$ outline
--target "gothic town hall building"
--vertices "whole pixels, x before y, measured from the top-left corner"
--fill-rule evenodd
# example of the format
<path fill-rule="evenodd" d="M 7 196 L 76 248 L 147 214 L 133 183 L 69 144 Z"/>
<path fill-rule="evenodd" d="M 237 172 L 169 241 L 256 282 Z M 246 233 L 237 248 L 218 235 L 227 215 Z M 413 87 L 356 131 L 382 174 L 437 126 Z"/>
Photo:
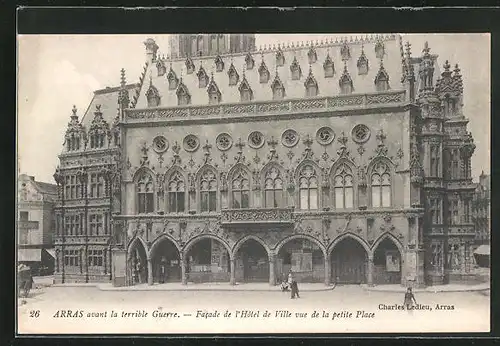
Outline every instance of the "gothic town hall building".
<path fill-rule="evenodd" d="M 279 44 L 256 49 L 254 35 L 173 35 L 167 57 L 160 55 L 154 39 L 145 40 L 145 65 L 137 84 L 127 84 L 123 68 L 120 86 L 96 91 L 89 107 L 81 119 L 77 109 L 72 110 L 55 176 L 58 186 L 56 250 L 56 282 L 111 282 L 118 285 L 217 282 L 237 283 L 264 282 L 274 285 L 292 270 L 297 281 L 348 284 L 396 284 L 420 286 L 465 280 L 469 276 L 474 229 L 470 213 L 474 189 L 471 178 L 471 159 L 475 146 L 462 110 L 463 88 L 460 68 L 433 55 L 427 44 L 412 55 L 410 43 L 403 44 L 400 35 L 371 35 L 333 40 Z"/>

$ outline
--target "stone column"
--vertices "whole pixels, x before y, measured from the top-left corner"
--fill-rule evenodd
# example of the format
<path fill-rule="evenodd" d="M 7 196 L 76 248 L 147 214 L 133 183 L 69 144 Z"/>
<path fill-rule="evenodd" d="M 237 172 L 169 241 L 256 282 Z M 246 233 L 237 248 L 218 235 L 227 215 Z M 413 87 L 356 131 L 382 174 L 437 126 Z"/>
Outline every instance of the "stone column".
<path fill-rule="evenodd" d="M 269 283 L 271 286 L 275 286 L 276 282 L 276 276 L 275 272 L 276 262 L 276 255 L 272 253 L 270 254 L 269 255 Z"/>
<path fill-rule="evenodd" d="M 328 255 L 327 254 L 323 257 L 325 258 L 324 263 L 324 267 L 325 285 L 328 286 L 329 286 L 331 282 L 331 272 L 330 259 Z"/>
<path fill-rule="evenodd" d="M 235 274 L 236 266 L 236 262 L 235 258 L 231 258 L 230 261 L 230 283 L 231 285 L 235 285 L 236 283 Z"/>
<path fill-rule="evenodd" d="M 148 273 L 148 285 L 153 285 L 153 270 L 152 259 L 150 258 L 147 259 Z"/>
<path fill-rule="evenodd" d="M 368 257 L 368 271 L 367 282 L 368 286 L 373 286 L 373 275 L 374 269 L 373 254 L 369 254 Z"/>
<path fill-rule="evenodd" d="M 187 285 L 187 279 L 186 256 L 185 256 L 181 253 L 180 259 L 181 263 L 181 281 L 182 285 Z"/>

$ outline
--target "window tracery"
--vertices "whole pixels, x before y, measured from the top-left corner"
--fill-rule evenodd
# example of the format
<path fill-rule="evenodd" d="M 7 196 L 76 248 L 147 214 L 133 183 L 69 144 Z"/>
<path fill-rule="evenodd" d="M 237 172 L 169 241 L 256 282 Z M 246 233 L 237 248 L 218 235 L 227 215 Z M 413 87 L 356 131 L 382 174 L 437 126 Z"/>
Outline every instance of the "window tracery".
<path fill-rule="evenodd" d="M 178 100 L 178 105 L 189 105 L 191 102 L 191 96 L 187 88 L 183 82 L 182 81 L 182 77 L 179 84 L 176 93 Z"/>
<path fill-rule="evenodd" d="M 264 178 L 264 204 L 266 208 L 279 208 L 284 206 L 283 181 L 281 171 L 277 167 L 273 166 L 266 171 Z"/>
<path fill-rule="evenodd" d="M 299 64 L 295 56 L 290 67 L 291 74 L 292 80 L 300 80 L 301 76 L 301 69 Z"/>
<path fill-rule="evenodd" d="M 233 176 L 232 182 L 231 187 L 232 185 L 232 207 L 236 209 L 245 208 L 249 208 L 249 201 L 250 183 L 248 173 L 244 170 L 240 168 L 236 172 Z"/>
<path fill-rule="evenodd" d="M 335 134 L 332 128 L 327 126 L 319 129 L 318 130 L 316 134 L 316 138 L 318 142 L 322 145 L 327 145 L 331 143 L 334 139 L 335 138 Z"/>
<path fill-rule="evenodd" d="M 317 60 L 317 54 L 315 49 L 312 45 L 308 53 L 308 58 L 309 64 L 312 64 L 316 62 Z"/>
<path fill-rule="evenodd" d="M 209 104 L 213 105 L 214 104 L 219 104 L 221 101 L 221 93 L 218 87 L 213 78 L 213 73 L 211 79 L 211 80 L 207 90 L 209 98 Z"/>
<path fill-rule="evenodd" d="M 153 179 L 151 175 L 147 172 L 142 172 L 137 180 L 136 187 L 138 202 L 138 213 L 150 213 L 154 211 L 154 200 Z"/>
<path fill-rule="evenodd" d="M 314 97 L 318 95 L 319 91 L 317 82 L 313 75 L 311 67 L 310 66 L 308 76 L 305 81 L 304 85 L 306 89 L 306 97 Z"/>
<path fill-rule="evenodd" d="M 254 99 L 253 98 L 253 92 L 248 82 L 244 73 L 243 72 L 243 77 L 242 82 L 241 82 L 239 87 L 240 97 L 240 101 L 243 102 L 249 102 Z"/>
<path fill-rule="evenodd" d="M 160 104 L 160 100 L 161 98 L 158 89 L 152 84 L 152 80 L 150 78 L 150 85 L 146 93 L 146 95 L 148 107 L 158 107 Z"/>
<path fill-rule="evenodd" d="M 276 53 L 276 65 L 279 66 L 283 66 L 285 62 L 285 58 L 283 53 L 281 49 L 277 49 L 279 50 Z"/>
<path fill-rule="evenodd" d="M 217 136 L 216 141 L 217 148 L 222 151 L 224 151 L 229 150 L 232 146 L 233 142 L 232 138 L 229 134 L 225 133 L 222 133 Z"/>
<path fill-rule="evenodd" d="M 352 131 L 352 135 L 353 141 L 354 141 L 359 144 L 362 144 L 366 142 L 370 138 L 370 134 L 371 134 L 370 130 L 366 125 L 362 124 L 359 124 L 354 127 Z"/>
<path fill-rule="evenodd" d="M 299 177 L 299 187 L 300 209 L 305 210 L 314 210 L 318 209 L 318 180 L 316 172 L 314 168 L 310 165 L 305 165 L 301 170 Z"/>
<path fill-rule="evenodd" d="M 381 62 L 379 70 L 375 78 L 374 82 L 376 87 L 376 91 L 384 91 L 389 90 L 389 76 L 383 65 L 383 63 Z"/>
<path fill-rule="evenodd" d="M 200 197 L 201 201 L 200 206 L 201 212 L 211 212 L 216 211 L 217 205 L 217 184 L 216 175 L 214 171 L 210 168 L 206 168 L 200 176 Z"/>
<path fill-rule="evenodd" d="M 228 70 L 229 84 L 231 86 L 237 85 L 239 81 L 239 75 L 236 70 L 233 64 L 232 62 Z"/>
<path fill-rule="evenodd" d="M 259 74 L 259 80 L 261 84 L 263 84 L 268 83 L 270 76 L 269 70 L 268 69 L 265 63 L 262 54 L 262 60 L 261 65 L 260 65 L 258 70 Z"/>
<path fill-rule="evenodd" d="M 185 181 L 181 173 L 176 170 L 170 177 L 168 183 L 168 211 L 172 213 L 179 213 L 185 211 Z"/>
<path fill-rule="evenodd" d="M 197 73 L 198 81 L 199 88 L 204 88 L 208 85 L 209 79 L 209 77 L 202 65 L 200 63 L 200 67 Z"/>
<path fill-rule="evenodd" d="M 369 63 L 367 58 L 364 52 L 364 48 L 362 45 L 362 49 L 360 57 L 359 57 L 357 62 L 358 72 L 359 75 L 366 75 L 368 72 L 369 67 Z"/>
<path fill-rule="evenodd" d="M 282 83 L 280 78 L 279 77 L 278 72 L 276 69 L 276 74 L 274 79 L 271 85 L 271 87 L 273 95 L 273 100 L 282 100 L 285 96 L 285 89 L 283 83 Z"/>
<path fill-rule="evenodd" d="M 96 105 L 96 111 L 94 114 L 94 118 L 91 124 L 89 131 L 90 144 L 90 148 L 93 149 L 103 148 L 105 145 L 105 141 L 106 137 L 110 135 L 109 126 L 102 116 L 102 112 L 100 111 L 101 105 Z"/>
<path fill-rule="evenodd" d="M 354 89 L 353 87 L 353 83 L 349 73 L 347 69 L 347 65 L 345 63 L 343 73 L 340 78 L 339 80 L 339 84 L 341 92 L 342 95 L 350 94 L 352 93 Z"/>
<path fill-rule="evenodd" d="M 251 147 L 255 149 L 257 149 L 261 148 L 264 144 L 264 135 L 259 131 L 254 131 L 249 135 L 248 140 L 248 142 Z"/>
<path fill-rule="evenodd" d="M 291 129 L 288 129 L 284 131 L 282 135 L 282 144 L 287 147 L 292 147 L 296 145 L 297 144 L 299 140 L 299 136 L 297 132 L 295 130 Z"/>
<path fill-rule="evenodd" d="M 335 209 L 348 209 L 353 208 L 354 204 L 353 172 L 351 168 L 345 163 L 343 163 L 336 168 L 334 175 L 334 189 Z"/>
<path fill-rule="evenodd" d="M 374 167 L 372 171 L 371 178 L 372 202 L 372 207 L 376 208 L 385 207 L 391 207 L 391 177 L 390 170 L 387 164 L 383 162 L 378 162 Z"/>
<path fill-rule="evenodd" d="M 167 74 L 167 78 L 169 86 L 169 90 L 176 90 L 178 86 L 179 80 L 172 68 L 172 64 L 170 67 L 169 73 Z"/>
<path fill-rule="evenodd" d="M 199 148 L 200 142 L 198 137 L 192 134 L 185 136 L 183 143 L 184 149 L 185 150 L 188 152 L 193 152 L 197 150 Z"/>

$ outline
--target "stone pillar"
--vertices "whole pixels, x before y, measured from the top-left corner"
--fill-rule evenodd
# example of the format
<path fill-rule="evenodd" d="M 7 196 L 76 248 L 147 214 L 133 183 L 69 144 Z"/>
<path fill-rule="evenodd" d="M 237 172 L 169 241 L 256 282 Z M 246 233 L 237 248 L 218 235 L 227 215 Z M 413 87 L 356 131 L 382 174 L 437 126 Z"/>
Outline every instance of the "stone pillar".
<path fill-rule="evenodd" d="M 374 269 L 373 254 L 369 254 L 368 257 L 368 271 L 367 282 L 368 286 L 373 286 L 373 275 Z"/>
<path fill-rule="evenodd" d="M 275 286 L 276 282 L 276 276 L 275 272 L 276 262 L 276 255 L 272 253 L 270 254 L 269 255 L 269 283 L 271 286 Z"/>
<path fill-rule="evenodd" d="M 235 258 L 231 258 L 230 261 L 230 283 L 231 285 L 235 285 L 236 283 L 235 274 L 236 266 L 236 262 Z"/>
<path fill-rule="evenodd" d="M 153 285 L 153 270 L 152 259 L 150 258 L 147 259 L 148 273 L 148 285 Z"/>
<path fill-rule="evenodd" d="M 187 285 L 187 281 L 186 260 L 186 256 L 185 256 L 181 253 L 180 259 L 181 263 L 181 279 L 182 285 Z"/>
<path fill-rule="evenodd" d="M 329 286 L 331 282 L 331 271 L 330 258 L 327 253 L 324 257 L 325 258 L 324 263 L 324 267 L 325 285 L 328 286 Z"/>

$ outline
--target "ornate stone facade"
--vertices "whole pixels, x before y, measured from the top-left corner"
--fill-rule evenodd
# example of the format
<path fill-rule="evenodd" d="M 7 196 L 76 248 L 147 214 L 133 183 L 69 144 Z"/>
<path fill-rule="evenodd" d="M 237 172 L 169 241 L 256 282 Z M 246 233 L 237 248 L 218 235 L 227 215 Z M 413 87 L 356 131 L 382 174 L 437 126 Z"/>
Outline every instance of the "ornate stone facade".
<path fill-rule="evenodd" d="M 458 68 L 450 75 L 447 67 L 436 84 L 437 58 L 425 47 L 422 57 L 412 58 L 409 45 L 405 49 L 395 34 L 336 42 L 314 42 L 228 56 L 180 58 L 165 62 L 157 56 L 154 42 L 146 41 L 147 63 L 145 73 L 152 76 L 146 84 L 142 75 L 133 104 L 125 102 L 125 82 L 121 85 L 116 129 L 100 126 L 117 135 L 117 141 L 87 156 L 62 154 L 59 181 L 83 168 L 87 177 L 97 167 L 106 184 L 104 215 L 108 215 L 106 231 L 107 261 L 100 273 L 108 276 L 118 285 L 141 282 L 190 281 L 269 281 L 272 285 L 292 268 L 303 281 L 359 283 L 398 283 L 409 285 L 444 282 L 452 277 L 467 276 L 469 257 L 469 222 L 453 215 L 465 215 L 467 197 L 472 193 L 469 166 L 475 144 L 463 128 L 468 123 L 461 113 L 461 79 Z M 177 88 L 172 88 L 168 75 L 180 76 L 187 63 L 195 69 L 209 58 L 218 66 L 206 87 L 201 88 L 196 74 L 181 76 Z M 100 206 L 100 199 L 90 200 L 81 183 L 81 197 L 60 201 L 61 213 L 84 214 Z M 275 66 L 279 89 L 250 61 L 265 67 Z M 100 234 L 91 236 L 85 223 L 84 249 L 100 244 Z M 455 149 L 459 163 L 456 173 L 448 172 L 453 165 L 445 152 Z M 61 248 L 76 241 L 65 230 L 59 239 Z M 152 85 L 157 90 L 159 103 L 152 106 L 148 99 Z M 344 67 L 342 76 L 331 73 L 335 65 Z M 88 276 L 85 264 L 79 272 Z M 458 136 L 449 127 L 461 129 Z"/>

